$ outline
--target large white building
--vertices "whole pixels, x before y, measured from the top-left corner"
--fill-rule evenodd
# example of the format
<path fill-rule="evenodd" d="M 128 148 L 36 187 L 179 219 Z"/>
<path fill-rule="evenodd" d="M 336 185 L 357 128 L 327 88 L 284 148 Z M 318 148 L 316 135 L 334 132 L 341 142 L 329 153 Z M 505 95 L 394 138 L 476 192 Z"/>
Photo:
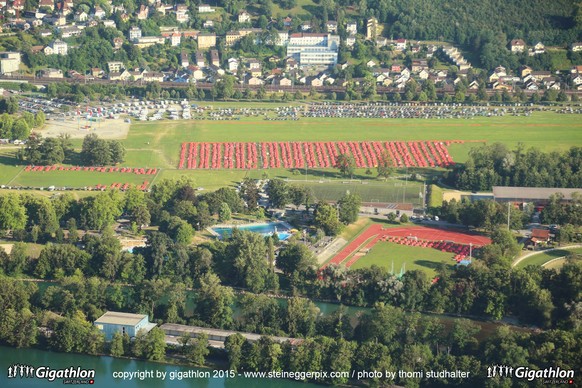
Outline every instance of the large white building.
<path fill-rule="evenodd" d="M 11 73 L 18 71 L 21 61 L 21 54 L 18 52 L 0 52 L 0 74 L 4 74 Z"/>
<path fill-rule="evenodd" d="M 337 35 L 317 33 L 295 33 L 290 36 L 287 48 L 287 56 L 292 57 L 297 60 L 300 66 L 333 66 L 337 64 L 338 52 L 341 38 Z"/>

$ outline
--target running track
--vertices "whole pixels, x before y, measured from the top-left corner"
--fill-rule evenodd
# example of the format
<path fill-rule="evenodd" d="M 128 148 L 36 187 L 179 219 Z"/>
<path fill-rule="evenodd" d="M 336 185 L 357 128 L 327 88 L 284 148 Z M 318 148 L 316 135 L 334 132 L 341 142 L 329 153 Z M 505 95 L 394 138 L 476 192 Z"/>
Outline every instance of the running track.
<path fill-rule="evenodd" d="M 325 264 L 323 268 L 330 264 L 340 264 L 349 256 L 361 248 L 364 243 L 373 238 L 365 247 L 370 248 L 378 242 L 381 238 L 386 236 L 403 237 L 416 237 L 421 240 L 442 241 L 450 241 L 461 244 L 481 246 L 490 244 L 491 240 L 486 237 L 478 235 L 456 232 L 448 230 L 420 226 L 416 226 L 397 228 L 389 228 L 383 229 L 380 224 L 373 224 L 358 236 L 332 259 L 329 263 Z M 352 258 L 346 266 L 352 265 L 357 259 Z"/>

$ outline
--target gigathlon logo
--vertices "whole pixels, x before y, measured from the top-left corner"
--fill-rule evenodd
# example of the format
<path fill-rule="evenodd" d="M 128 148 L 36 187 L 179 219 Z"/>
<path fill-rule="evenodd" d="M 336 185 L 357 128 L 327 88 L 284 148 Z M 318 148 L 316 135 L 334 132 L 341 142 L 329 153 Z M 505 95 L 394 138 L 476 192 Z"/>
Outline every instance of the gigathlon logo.
<path fill-rule="evenodd" d="M 48 380 L 47 381 L 52 382 L 59 380 L 66 384 L 94 384 L 95 370 L 89 369 L 84 369 L 78 366 L 77 367 L 71 366 L 67 368 L 57 369 L 53 369 L 48 366 L 36 366 L 21 364 L 13 364 L 8 367 L 8 379 L 22 379 L 27 378 Z"/>
<path fill-rule="evenodd" d="M 537 379 L 542 381 L 545 384 L 574 384 L 574 378 L 575 374 L 574 370 L 569 370 L 558 367 L 552 367 L 541 369 L 535 369 L 522 366 L 514 367 L 506 365 L 492 365 L 487 368 L 487 378 L 512 378 L 526 380 L 531 382 Z"/>

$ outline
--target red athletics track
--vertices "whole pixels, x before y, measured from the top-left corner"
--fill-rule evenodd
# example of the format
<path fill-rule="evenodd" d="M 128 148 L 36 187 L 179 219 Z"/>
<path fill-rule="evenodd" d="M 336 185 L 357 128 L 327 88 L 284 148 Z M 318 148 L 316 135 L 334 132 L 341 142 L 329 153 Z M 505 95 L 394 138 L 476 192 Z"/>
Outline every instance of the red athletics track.
<path fill-rule="evenodd" d="M 416 237 L 421 240 L 442 241 L 450 241 L 461 244 L 472 244 L 478 246 L 489 245 L 492 241 L 487 237 L 441 229 L 418 226 L 414 226 L 398 228 L 389 228 L 383 229 L 380 224 L 373 224 L 358 236 L 332 259 L 329 263 L 325 264 L 323 268 L 330 264 L 341 264 L 346 258 L 354 253 L 367 241 L 374 238 L 366 247 L 370 248 L 382 238 L 386 236 L 405 237 Z"/>

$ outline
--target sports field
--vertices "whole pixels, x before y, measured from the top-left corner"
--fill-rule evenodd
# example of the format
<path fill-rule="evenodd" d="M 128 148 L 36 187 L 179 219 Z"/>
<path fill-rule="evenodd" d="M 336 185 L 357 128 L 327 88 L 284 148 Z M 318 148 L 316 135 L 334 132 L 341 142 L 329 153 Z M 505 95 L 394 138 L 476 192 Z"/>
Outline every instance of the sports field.
<path fill-rule="evenodd" d="M 392 201 L 403 195 L 408 203 L 418 198 L 418 186 L 409 182 L 410 192 L 403 190 L 390 181 L 385 184 L 375 179 L 375 170 L 371 175 L 365 174 L 366 169 L 356 169 L 354 179 L 368 182 L 370 186 L 365 187 L 361 183 L 343 184 L 344 179 L 332 168 L 292 169 L 211 170 L 176 170 L 180 157 L 181 144 L 185 142 L 225 142 L 306 141 L 446 141 L 463 140 L 465 144 L 450 144 L 449 152 L 455 162 L 463 162 L 467 157 L 469 150 L 480 142 L 502 142 L 511 147 L 522 141 L 526 146 L 534 146 L 546 151 L 564 150 L 573 145 L 582 144 L 582 121 L 578 115 L 567 115 L 550 112 L 534 112 L 530 117 L 487 117 L 471 119 L 398 119 L 302 118 L 297 121 L 269 121 L 254 117 L 230 121 L 216 121 L 206 120 L 139 122 L 131 125 L 127 138 L 122 140 L 128 152 L 123 166 L 163 169 L 156 175 L 155 180 L 185 176 L 192 177 L 196 185 L 211 190 L 239 182 L 245 177 L 255 178 L 274 177 L 288 178 L 308 182 L 320 198 L 335 199 L 347 189 L 360 193 L 365 201 Z M 0 184 L 45 186 L 49 185 L 82 187 L 88 185 L 116 183 L 117 176 L 100 175 L 95 181 L 90 174 L 79 172 L 78 176 L 54 176 L 47 174 L 43 177 L 24 171 L 15 157 L 15 149 L 0 147 Z M 243 107 L 245 103 L 224 103 L 221 105 Z M 435 170 L 417 168 L 415 172 L 428 173 Z M 336 183 L 317 183 L 324 180 L 335 180 Z M 73 144 L 80 148 L 81 140 L 74 140 Z M 129 183 L 142 183 L 138 180 L 132 179 Z"/>
<path fill-rule="evenodd" d="M 436 274 L 435 270 L 440 263 L 444 263 L 452 267 L 456 263 L 453 259 L 454 253 L 444 252 L 434 249 L 417 247 L 413 247 L 387 242 L 380 242 L 373 246 L 369 252 L 359 258 L 351 267 L 352 269 L 365 268 L 374 265 L 380 266 L 388 269 L 398 275 L 401 270 L 421 270 L 427 273 L 431 277 Z"/>

